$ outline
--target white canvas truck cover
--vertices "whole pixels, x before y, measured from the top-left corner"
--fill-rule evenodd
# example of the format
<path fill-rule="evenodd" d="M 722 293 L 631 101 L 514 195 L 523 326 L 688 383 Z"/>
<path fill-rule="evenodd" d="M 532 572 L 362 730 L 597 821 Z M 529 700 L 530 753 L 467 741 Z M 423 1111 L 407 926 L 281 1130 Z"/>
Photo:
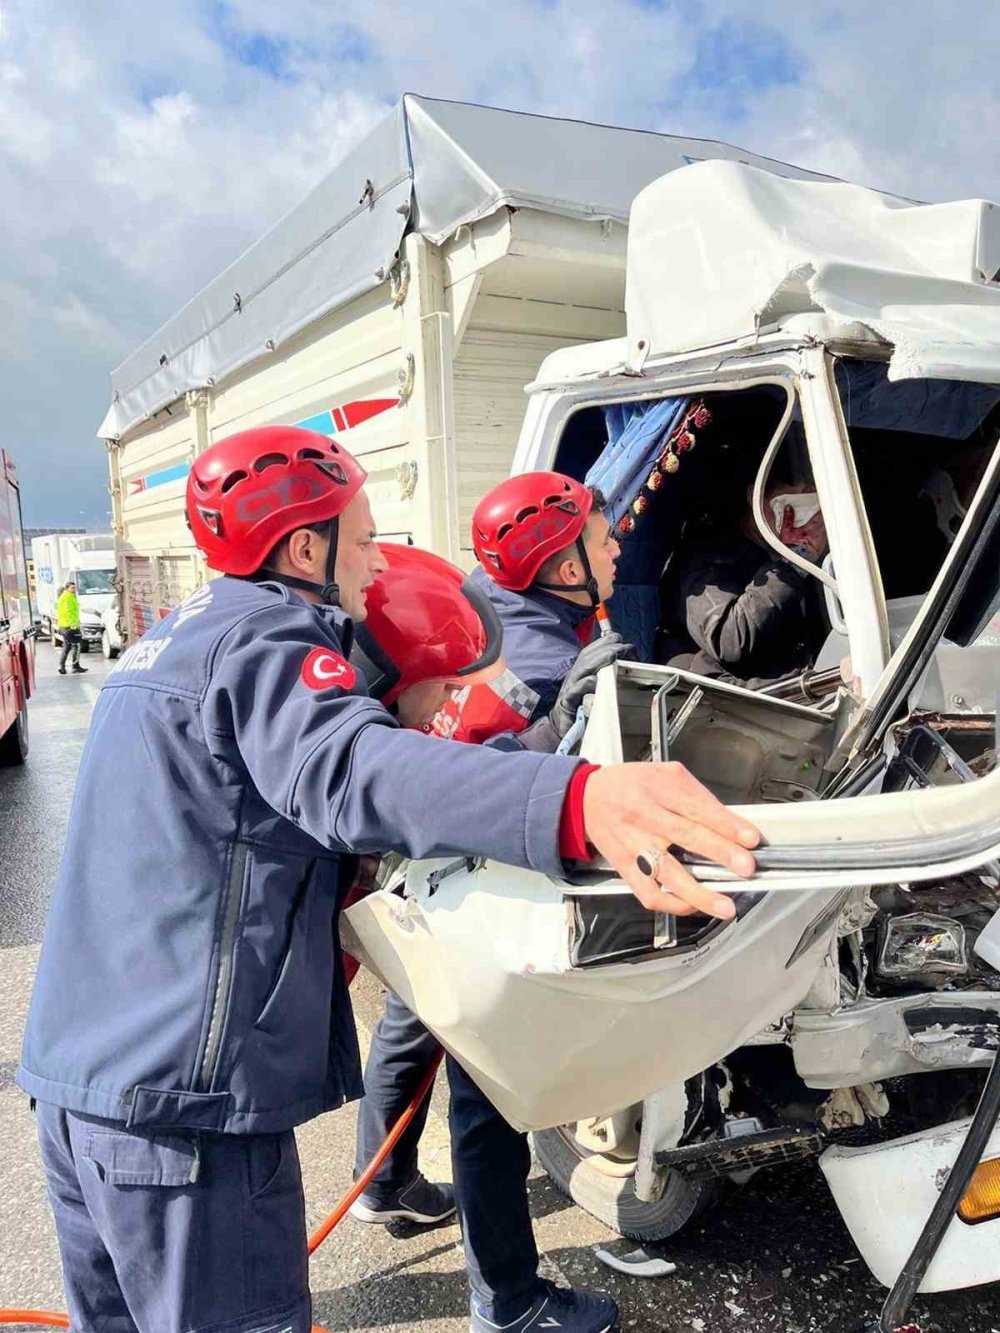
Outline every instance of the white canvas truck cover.
<path fill-rule="evenodd" d="M 818 180 L 827 178 L 720 143 L 609 127 L 405 95 L 388 116 L 297 205 L 112 373 L 112 404 L 97 434 L 115 440 L 187 391 L 212 385 L 255 361 L 269 356 L 309 324 L 384 282 L 409 226 L 439 245 L 458 229 L 506 206 L 529 208 L 579 219 L 627 221 L 632 199 L 641 188 L 665 173 L 709 157 L 752 162 L 770 172 Z"/>
<path fill-rule="evenodd" d="M 650 355 L 670 355 L 740 339 L 796 316 L 818 311 L 825 316 L 824 337 L 861 324 L 893 346 L 889 379 L 927 378 L 1000 383 L 1000 206 L 982 199 L 921 205 L 841 182 L 783 179 L 740 162 L 706 161 L 661 178 L 638 194 L 630 216 L 626 289 L 629 359 L 635 364 Z"/>

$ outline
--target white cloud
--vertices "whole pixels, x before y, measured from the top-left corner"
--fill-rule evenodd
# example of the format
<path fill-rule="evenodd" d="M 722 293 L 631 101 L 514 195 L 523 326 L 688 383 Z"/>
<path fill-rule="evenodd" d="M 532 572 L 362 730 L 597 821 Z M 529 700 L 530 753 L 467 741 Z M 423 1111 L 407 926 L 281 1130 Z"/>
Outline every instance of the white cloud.
<path fill-rule="evenodd" d="M 112 357 L 120 357 L 123 351 L 121 334 L 108 319 L 99 312 L 92 309 L 73 292 L 69 292 L 61 302 L 49 311 L 49 317 L 54 325 L 73 336 L 78 335 L 85 340 L 91 350 L 100 349 Z"/>
<path fill-rule="evenodd" d="M 0 18 L 0 187 L 5 225 L 0 257 L 0 399 L 5 403 L 5 434 L 19 460 L 31 519 L 51 522 L 78 516 L 81 493 L 94 521 L 104 513 L 104 456 L 92 434 L 106 407 L 107 371 L 309 189 L 404 90 L 727 140 L 748 148 L 916 197 L 1000 196 L 1000 150 L 994 130 L 1000 108 L 997 67 L 1000 9 L 959 0 L 857 6 L 853 1 L 743 0 L 478 0 L 405 3 L 401 0 L 230 0 L 170 0 L 164 5 L 125 5 L 119 0 L 21 0 Z"/>

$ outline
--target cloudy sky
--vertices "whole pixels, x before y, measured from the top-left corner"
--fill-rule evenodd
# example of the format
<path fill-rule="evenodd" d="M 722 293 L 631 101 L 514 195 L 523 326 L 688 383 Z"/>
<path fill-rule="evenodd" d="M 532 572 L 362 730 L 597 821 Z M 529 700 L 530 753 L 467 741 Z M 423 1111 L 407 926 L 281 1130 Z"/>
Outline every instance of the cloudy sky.
<path fill-rule="evenodd" d="M 992 0 L 811 0 L 451 0 L 281 0 L 131 0 L 0 0 L 0 439 L 19 462 L 28 525 L 107 525 L 106 456 L 94 433 L 107 407 L 109 371 L 314 184 L 404 91 L 728 141 L 802 165 L 925 200 L 1000 195 L 1000 6 Z"/>

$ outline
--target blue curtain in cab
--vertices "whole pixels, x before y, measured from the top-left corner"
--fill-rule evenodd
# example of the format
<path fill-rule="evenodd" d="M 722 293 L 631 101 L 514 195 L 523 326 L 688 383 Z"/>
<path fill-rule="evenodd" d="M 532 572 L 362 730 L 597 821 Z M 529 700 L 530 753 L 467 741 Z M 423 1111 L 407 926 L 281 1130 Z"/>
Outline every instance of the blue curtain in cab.
<path fill-rule="evenodd" d="M 614 527 L 628 509 L 645 482 L 667 436 L 681 420 L 689 400 L 685 398 L 671 398 L 656 401 L 613 404 L 603 409 L 608 436 L 608 443 L 587 474 L 585 484 L 601 489 L 608 502 L 607 518 Z"/>
<path fill-rule="evenodd" d="M 682 419 L 690 401 L 687 397 L 609 405 L 603 409 L 609 442 L 585 477 L 586 484 L 601 489 L 608 503 L 605 514 L 613 527 L 617 525 L 645 484 L 664 443 Z M 656 524 L 655 501 L 632 532 L 618 536 L 622 554 L 618 562 L 615 594 L 607 605 L 613 627 L 635 645 L 639 661 L 652 661 L 654 635 L 658 621 L 658 585 L 667 553 L 661 528 Z"/>

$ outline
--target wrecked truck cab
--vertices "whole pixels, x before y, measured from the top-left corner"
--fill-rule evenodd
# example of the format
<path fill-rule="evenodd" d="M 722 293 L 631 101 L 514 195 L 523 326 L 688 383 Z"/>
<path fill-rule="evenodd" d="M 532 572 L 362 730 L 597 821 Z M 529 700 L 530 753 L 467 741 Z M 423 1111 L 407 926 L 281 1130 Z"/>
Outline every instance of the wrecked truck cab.
<path fill-rule="evenodd" d="M 978 203 L 917 207 L 848 186 L 771 181 L 738 164 L 701 163 L 655 183 L 635 200 L 629 238 L 626 339 L 562 350 L 546 359 L 533 386 L 513 471 L 557 467 L 602 486 L 624 539 L 612 619 L 644 652 L 602 673 L 578 749 L 593 762 L 677 758 L 763 829 L 757 877 L 739 884 L 710 865 L 692 866 L 697 877 L 737 896 L 738 918 L 728 923 L 644 913 L 606 865 L 570 866 L 562 879 L 471 862 L 414 864 L 397 890 L 364 901 L 348 913 L 348 942 L 409 1002 L 515 1125 L 535 1130 L 539 1157 L 564 1189 L 609 1225 L 646 1240 L 670 1235 L 708 1200 L 713 1182 L 807 1155 L 820 1156 L 860 1249 L 880 1280 L 892 1281 L 901 1263 L 862 1231 L 864 1157 L 890 1144 L 918 1173 L 963 1136 L 1000 1037 L 1000 976 L 975 952 L 979 936 L 1000 905 L 1000 774 L 994 758 L 1000 576 L 1000 237 L 996 211 Z M 662 585 L 691 516 L 733 486 L 746 503 L 747 476 L 758 537 L 809 575 L 819 618 L 814 660 L 787 680 L 749 683 L 711 677 L 658 660 Z M 782 547 L 765 513 L 768 478 L 777 464 L 816 487 L 830 547 L 820 564 Z M 981 1237 L 1000 1228 L 1000 1210 L 980 1220 L 974 1248 L 955 1235 L 919 1279 L 925 1291 L 1000 1279 L 1000 1246 Z M 889 1196 L 879 1200 L 888 1229 L 901 1205 Z"/>

